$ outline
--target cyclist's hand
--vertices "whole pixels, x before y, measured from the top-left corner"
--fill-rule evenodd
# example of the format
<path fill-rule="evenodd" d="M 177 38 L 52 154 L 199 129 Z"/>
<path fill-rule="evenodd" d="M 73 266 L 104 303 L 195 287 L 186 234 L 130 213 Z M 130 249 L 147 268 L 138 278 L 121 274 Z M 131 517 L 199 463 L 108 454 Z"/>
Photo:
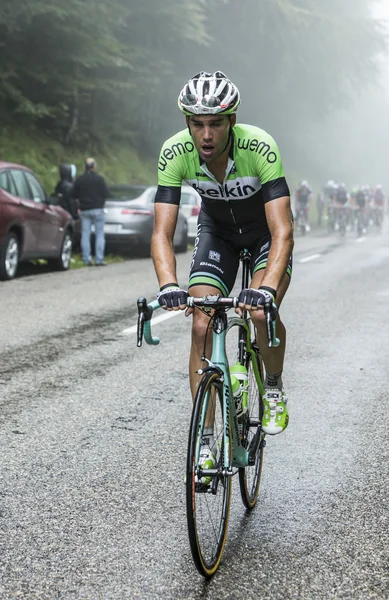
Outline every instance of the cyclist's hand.
<path fill-rule="evenodd" d="M 262 288 L 257 289 L 251 288 L 246 288 L 241 291 L 238 298 L 239 300 L 239 308 L 249 310 L 256 310 L 263 307 L 266 303 L 273 303 L 276 297 L 266 289 Z"/>
<path fill-rule="evenodd" d="M 187 304 L 188 292 L 182 289 L 176 284 L 170 284 L 167 286 L 162 286 L 157 296 L 158 301 L 161 307 L 167 310 L 183 310 L 187 308 Z"/>

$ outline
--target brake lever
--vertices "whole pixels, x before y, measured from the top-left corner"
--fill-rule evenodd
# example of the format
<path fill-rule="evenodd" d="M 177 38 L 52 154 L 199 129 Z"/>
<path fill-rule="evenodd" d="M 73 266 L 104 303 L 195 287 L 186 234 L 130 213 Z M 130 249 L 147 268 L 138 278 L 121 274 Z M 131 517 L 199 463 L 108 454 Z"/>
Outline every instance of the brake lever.
<path fill-rule="evenodd" d="M 137 346 L 141 348 L 142 344 L 144 331 L 144 324 L 151 319 L 153 312 L 153 308 L 147 305 L 147 301 L 144 297 L 140 297 L 137 301 L 138 312 L 137 333 Z"/>
<path fill-rule="evenodd" d="M 278 312 L 276 305 L 272 302 L 269 302 L 264 305 L 264 309 L 266 324 L 267 333 L 268 341 L 268 348 L 277 347 L 280 345 L 280 340 L 276 336 L 275 327 L 275 323 Z"/>

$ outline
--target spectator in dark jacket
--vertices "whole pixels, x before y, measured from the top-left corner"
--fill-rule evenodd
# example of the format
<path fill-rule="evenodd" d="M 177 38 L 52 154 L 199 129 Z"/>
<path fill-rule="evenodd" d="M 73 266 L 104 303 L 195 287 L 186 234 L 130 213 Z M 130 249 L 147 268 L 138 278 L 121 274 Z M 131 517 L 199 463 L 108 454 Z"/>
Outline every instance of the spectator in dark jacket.
<path fill-rule="evenodd" d="M 74 219 L 78 218 L 78 202 L 72 197 L 73 183 L 76 173 L 76 169 L 75 165 L 69 164 L 61 164 L 59 167 L 59 173 L 60 179 L 56 186 L 54 193 L 59 198 L 58 204 L 63 208 L 69 212 Z"/>
<path fill-rule="evenodd" d="M 84 174 L 77 178 L 74 185 L 72 194 L 74 198 L 78 200 L 80 209 L 81 227 L 81 249 L 83 262 L 87 265 L 92 265 L 91 254 L 91 245 L 90 240 L 92 223 L 94 224 L 95 232 L 95 262 L 96 266 L 102 266 L 106 264 L 104 261 L 105 239 L 104 232 L 104 208 L 105 202 L 109 195 L 106 183 L 103 177 L 96 172 L 97 166 L 96 161 L 92 158 L 87 158 L 85 165 L 85 170 Z"/>

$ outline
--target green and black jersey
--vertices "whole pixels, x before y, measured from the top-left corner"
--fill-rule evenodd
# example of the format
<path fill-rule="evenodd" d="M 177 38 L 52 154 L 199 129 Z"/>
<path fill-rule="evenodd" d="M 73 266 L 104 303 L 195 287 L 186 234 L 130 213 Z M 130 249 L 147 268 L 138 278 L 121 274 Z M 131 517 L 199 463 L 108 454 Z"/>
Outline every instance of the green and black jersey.
<path fill-rule="evenodd" d="M 197 190 L 203 200 L 199 223 L 202 216 L 207 220 L 211 219 L 220 231 L 242 234 L 255 229 L 260 237 L 269 233 L 264 206 L 268 202 L 278 198 L 291 195 L 285 179 L 279 150 L 273 138 L 263 130 L 254 126 L 238 124 L 233 128 L 233 139 L 224 182 L 220 184 L 200 158 L 188 129 L 181 131 L 165 142 L 161 151 L 158 164 L 158 189 L 155 201 L 180 205 L 181 187 L 183 181 Z"/>

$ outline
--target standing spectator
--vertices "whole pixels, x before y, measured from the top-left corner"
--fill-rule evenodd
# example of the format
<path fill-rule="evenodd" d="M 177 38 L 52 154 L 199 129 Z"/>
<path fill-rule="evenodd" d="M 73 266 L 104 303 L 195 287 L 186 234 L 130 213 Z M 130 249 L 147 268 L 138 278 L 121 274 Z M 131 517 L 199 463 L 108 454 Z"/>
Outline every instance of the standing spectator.
<path fill-rule="evenodd" d="M 72 196 L 73 184 L 76 173 L 76 167 L 72 164 L 61 164 L 59 167 L 59 173 L 60 179 L 57 184 L 55 189 L 54 194 L 58 196 L 59 200 L 58 204 L 63 208 L 69 212 L 74 219 L 78 219 L 78 203 Z"/>
<path fill-rule="evenodd" d="M 96 161 L 92 158 L 87 158 L 85 165 L 85 173 L 76 179 L 73 190 L 73 197 L 79 201 L 81 224 L 81 249 L 83 262 L 87 265 L 92 265 L 91 254 L 91 244 L 90 240 L 92 223 L 95 229 L 95 266 L 105 266 L 104 257 L 105 244 L 104 227 L 104 206 L 109 194 L 104 178 L 96 172 L 97 166 Z"/>

